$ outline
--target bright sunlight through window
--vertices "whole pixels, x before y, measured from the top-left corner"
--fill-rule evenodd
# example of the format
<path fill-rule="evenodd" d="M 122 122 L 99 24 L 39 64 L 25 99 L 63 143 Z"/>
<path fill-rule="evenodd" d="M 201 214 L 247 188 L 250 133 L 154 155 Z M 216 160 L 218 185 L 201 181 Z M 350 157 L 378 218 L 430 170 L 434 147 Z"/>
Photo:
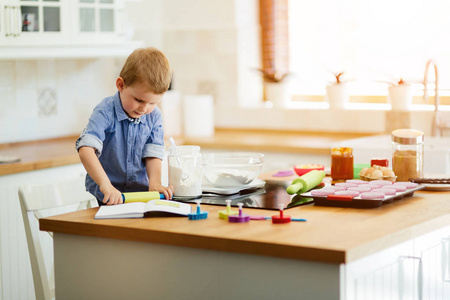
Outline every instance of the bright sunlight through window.
<path fill-rule="evenodd" d="M 294 94 L 307 95 L 324 95 L 326 85 L 334 81 L 333 73 L 345 72 L 342 79 L 351 81 L 351 95 L 386 95 L 388 83 L 397 83 L 401 78 L 406 82 L 415 83 L 415 95 L 423 94 L 423 80 L 426 62 L 430 59 L 435 59 L 439 70 L 440 89 L 444 95 L 450 93 L 444 90 L 450 86 L 450 1 L 440 0 L 344 0 L 340 1 L 328 0 L 307 1 L 289 0 L 289 10 L 291 83 Z M 434 84 L 434 71 L 430 70 L 430 79 Z"/>

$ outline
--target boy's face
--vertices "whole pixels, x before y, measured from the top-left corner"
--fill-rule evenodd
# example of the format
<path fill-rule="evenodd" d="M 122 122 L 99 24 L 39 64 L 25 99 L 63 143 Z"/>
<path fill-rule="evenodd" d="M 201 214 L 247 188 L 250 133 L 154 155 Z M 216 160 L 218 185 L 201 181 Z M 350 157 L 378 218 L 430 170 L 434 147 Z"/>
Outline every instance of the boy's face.
<path fill-rule="evenodd" d="M 134 118 L 138 118 L 153 111 L 158 103 L 160 102 L 163 95 L 157 95 L 147 90 L 146 86 L 140 83 L 136 83 L 130 86 L 125 86 L 123 79 L 120 76 L 116 81 L 116 85 L 120 94 L 121 103 L 124 110 L 129 117 Z"/>

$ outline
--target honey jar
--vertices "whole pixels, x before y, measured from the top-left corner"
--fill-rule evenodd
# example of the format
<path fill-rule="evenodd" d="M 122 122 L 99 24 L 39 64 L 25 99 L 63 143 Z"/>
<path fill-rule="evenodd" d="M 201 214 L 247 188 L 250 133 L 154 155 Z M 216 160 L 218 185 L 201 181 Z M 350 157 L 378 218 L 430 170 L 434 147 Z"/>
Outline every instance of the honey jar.
<path fill-rule="evenodd" d="M 423 178 L 423 167 L 424 163 L 423 159 L 424 153 L 424 133 L 421 131 L 413 129 L 398 129 L 391 132 L 392 144 L 392 165 L 394 173 L 397 177 L 396 181 L 407 181 L 411 178 Z"/>
<path fill-rule="evenodd" d="M 341 147 L 339 148 L 332 148 L 331 163 L 331 176 L 333 180 L 341 180 L 352 179 L 354 174 L 353 173 L 353 149 L 346 147 Z"/>

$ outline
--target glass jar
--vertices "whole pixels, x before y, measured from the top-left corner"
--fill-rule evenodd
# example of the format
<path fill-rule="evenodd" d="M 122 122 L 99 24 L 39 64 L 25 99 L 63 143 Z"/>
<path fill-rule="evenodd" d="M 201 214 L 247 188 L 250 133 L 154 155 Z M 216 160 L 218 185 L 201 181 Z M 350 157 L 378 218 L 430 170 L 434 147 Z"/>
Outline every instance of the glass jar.
<path fill-rule="evenodd" d="M 192 199 L 198 198 L 202 196 L 202 169 L 200 147 L 198 146 L 177 146 L 169 148 L 168 165 L 169 185 L 173 186 L 175 198 Z"/>
<path fill-rule="evenodd" d="M 333 180 L 343 180 L 352 179 L 354 175 L 353 168 L 353 149 L 346 147 L 342 147 L 340 148 L 332 148 L 331 163 L 331 176 Z"/>
<path fill-rule="evenodd" d="M 395 181 L 407 181 L 411 178 L 423 178 L 423 168 L 424 138 L 424 134 L 422 131 L 411 129 L 398 129 L 391 132 L 392 144 L 392 163 L 393 171 L 397 177 Z"/>

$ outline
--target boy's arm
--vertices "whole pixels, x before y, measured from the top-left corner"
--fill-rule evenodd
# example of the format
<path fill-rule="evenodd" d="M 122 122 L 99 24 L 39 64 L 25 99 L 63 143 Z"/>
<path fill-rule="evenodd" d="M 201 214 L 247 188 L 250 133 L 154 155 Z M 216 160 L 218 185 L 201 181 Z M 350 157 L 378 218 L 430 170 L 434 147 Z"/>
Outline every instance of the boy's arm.
<path fill-rule="evenodd" d="M 119 204 L 123 202 L 121 193 L 112 185 L 108 177 L 100 163 L 95 152 L 95 148 L 84 146 L 79 149 L 79 156 L 82 163 L 84 167 L 89 175 L 99 186 L 100 190 L 104 195 L 103 203 L 107 203 L 108 205 Z"/>
<path fill-rule="evenodd" d="M 149 180 L 149 191 L 157 191 L 164 194 L 166 199 L 172 199 L 173 193 L 173 186 L 166 187 L 162 186 L 161 181 L 161 166 L 162 164 L 160 158 L 148 157 L 144 159 L 145 161 L 147 173 Z"/>

